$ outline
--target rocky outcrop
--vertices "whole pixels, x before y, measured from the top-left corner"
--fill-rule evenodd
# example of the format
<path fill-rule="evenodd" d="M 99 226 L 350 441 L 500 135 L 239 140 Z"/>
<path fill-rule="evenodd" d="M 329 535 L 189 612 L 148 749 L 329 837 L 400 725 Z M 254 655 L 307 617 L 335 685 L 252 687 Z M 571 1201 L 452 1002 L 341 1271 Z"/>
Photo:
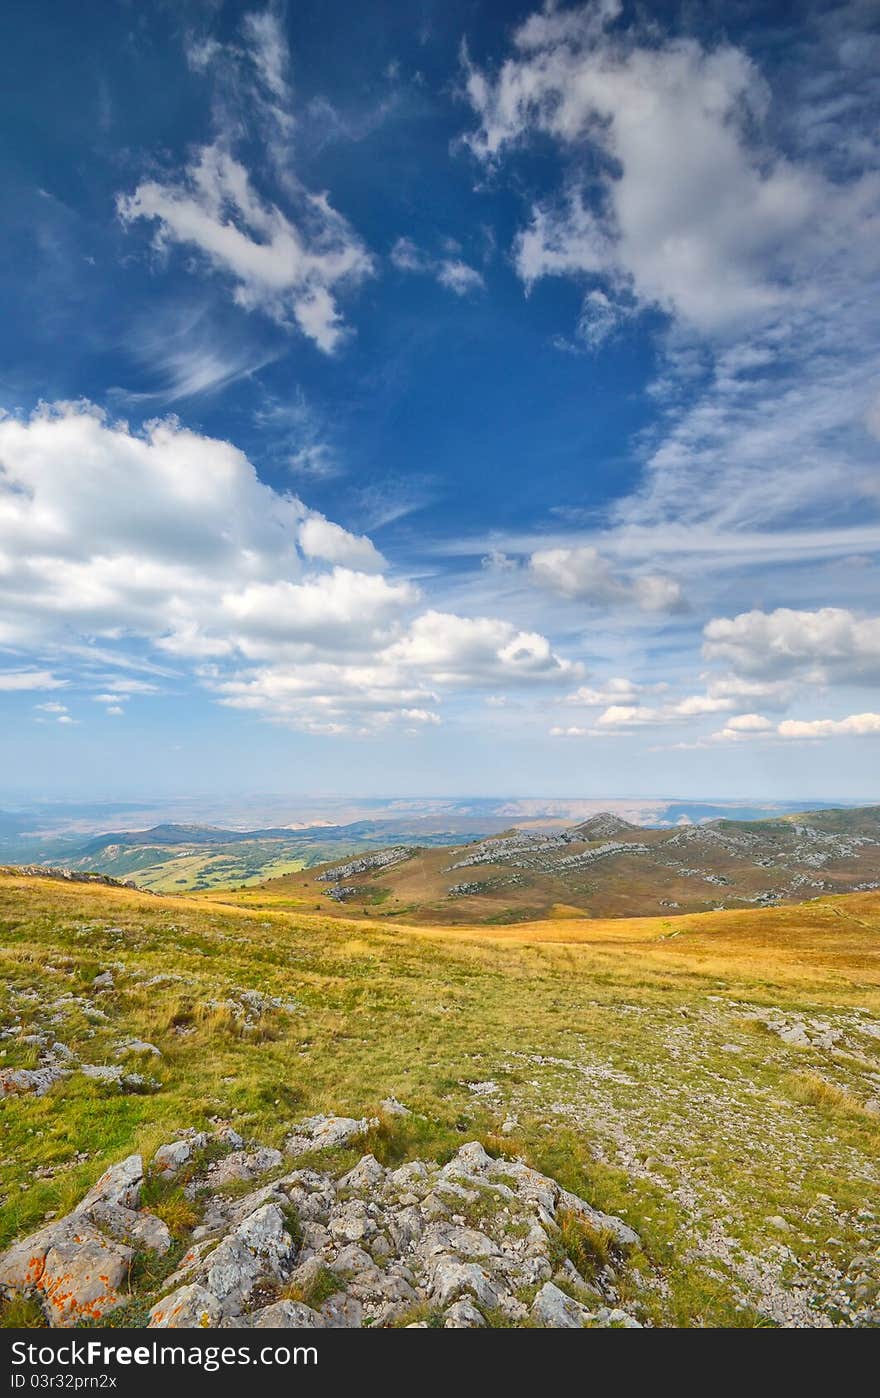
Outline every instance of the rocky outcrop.
<path fill-rule="evenodd" d="M 210 1134 L 190 1131 L 158 1149 L 149 1167 L 152 1179 L 171 1181 L 187 1165 L 186 1193 L 202 1210 L 183 1256 L 169 1252 L 171 1237 L 162 1220 L 140 1204 L 145 1167 L 135 1154 L 107 1171 L 71 1214 L 16 1245 L 0 1259 L 0 1291 L 38 1297 L 51 1326 L 99 1320 L 128 1299 L 128 1280 L 137 1254 L 169 1255 L 169 1276 L 138 1302 L 151 1327 L 340 1328 L 441 1325 L 447 1328 L 473 1328 L 495 1323 L 569 1328 L 639 1324 L 618 1306 L 615 1268 L 639 1238 L 623 1220 L 603 1213 L 519 1160 L 493 1159 L 478 1141 L 468 1142 L 445 1164 L 417 1159 L 389 1169 L 368 1153 L 344 1173 L 320 1166 L 320 1153 L 361 1139 L 373 1120 L 320 1116 L 301 1123 L 286 1138 L 287 1159 L 278 1151 L 245 1143 L 230 1128 Z M 589 1279 L 579 1274 L 564 1252 L 560 1224 L 573 1218 L 601 1235 L 616 1264 L 602 1263 Z M 309 1161 L 296 1168 L 296 1154 Z"/>
<path fill-rule="evenodd" d="M 384 869 L 411 858 L 416 851 L 415 846 L 393 846 L 354 859 L 342 864 L 337 865 L 317 876 L 316 882 L 326 882 L 341 883 L 344 879 L 364 873 Z"/>
<path fill-rule="evenodd" d="M 139 887 L 132 881 L 116 879 L 110 876 L 94 872 L 84 872 L 60 867 L 36 865 L 0 866 L 0 874 L 18 877 L 41 878 L 60 880 L 71 882 L 96 884 L 112 887 L 134 889 Z M 152 890 L 138 889 L 139 892 L 150 893 Z"/>
<path fill-rule="evenodd" d="M 108 1170 L 71 1213 L 14 1246 L 0 1260 L 0 1291 L 7 1295 L 26 1294 L 37 1296 L 51 1325 L 61 1328 L 101 1319 L 126 1299 L 127 1281 L 136 1250 L 164 1253 L 170 1245 L 170 1234 L 160 1219 L 140 1207 L 143 1167 L 142 1156 L 134 1154 Z"/>

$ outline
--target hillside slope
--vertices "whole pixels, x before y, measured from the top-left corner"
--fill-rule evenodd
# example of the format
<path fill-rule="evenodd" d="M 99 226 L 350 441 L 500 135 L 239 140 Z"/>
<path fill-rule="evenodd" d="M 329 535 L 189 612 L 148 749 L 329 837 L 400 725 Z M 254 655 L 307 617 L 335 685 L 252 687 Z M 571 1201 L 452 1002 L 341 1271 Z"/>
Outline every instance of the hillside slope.
<path fill-rule="evenodd" d="M 608 1238 L 568 1226 L 551 1231 L 555 1267 L 568 1257 L 591 1292 L 604 1286 L 642 1323 L 657 1325 L 865 1325 L 880 1321 L 880 1221 L 868 1201 L 877 1194 L 880 1091 L 880 894 L 821 899 L 808 905 L 657 919 L 559 921 L 499 928 L 429 929 L 226 906 L 203 898 L 150 897 L 129 889 L 0 875 L 0 1033 L 2 1041 L 1 1247 L 71 1210 L 109 1164 L 199 1131 L 216 1133 L 231 1123 L 251 1153 L 213 1175 L 209 1197 L 193 1199 L 154 1172 L 144 1184 L 146 1205 L 171 1232 L 174 1247 L 160 1260 L 143 1255 L 122 1279 L 132 1292 L 113 1324 L 140 1324 L 214 1197 L 224 1219 L 240 1197 L 246 1169 L 257 1186 L 288 1177 L 303 1151 L 301 1123 L 320 1112 L 366 1120 L 365 1134 L 312 1162 L 336 1181 L 368 1151 L 388 1168 L 409 1160 L 448 1161 L 465 1141 L 480 1140 L 494 1156 L 519 1157 L 638 1233 L 639 1243 L 603 1274 Z M 441 1225 L 451 1208 L 483 1228 L 486 1211 L 459 1196 L 445 1204 L 435 1196 L 425 1205 Z M 6 1324 L 40 1324 L 42 1315 L 27 1300 L 8 1303 Z M 346 1274 L 322 1275 L 342 1314 L 347 1314 Z M 209 1150 L 194 1163 L 203 1172 L 215 1158 Z M 508 1323 L 488 1308 L 486 1323 Z"/>
<path fill-rule="evenodd" d="M 486 839 L 452 848 L 416 849 L 405 847 L 318 867 L 268 882 L 254 894 L 289 900 L 290 906 L 353 909 L 379 917 L 402 917 L 433 924 L 500 923 L 554 916 L 642 916 L 799 902 L 827 894 L 880 888 L 880 807 L 812 812 L 768 821 L 718 821 L 669 829 L 638 828 L 612 813 L 601 813 L 565 830 L 536 832 L 512 829 Z"/>

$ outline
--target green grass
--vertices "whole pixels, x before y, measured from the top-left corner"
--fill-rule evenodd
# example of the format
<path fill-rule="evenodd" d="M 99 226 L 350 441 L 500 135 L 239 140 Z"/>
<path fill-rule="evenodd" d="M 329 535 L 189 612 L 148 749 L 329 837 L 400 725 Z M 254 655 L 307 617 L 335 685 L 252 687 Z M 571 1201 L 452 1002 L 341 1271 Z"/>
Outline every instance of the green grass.
<path fill-rule="evenodd" d="M 114 1062 L 119 1040 L 138 1037 L 157 1045 L 163 1057 L 130 1063 L 160 1079 L 151 1095 L 126 1095 L 73 1074 L 43 1097 L 9 1097 L 0 1118 L 0 1244 L 69 1209 L 107 1164 L 138 1148 L 147 1155 L 188 1127 L 207 1130 L 218 1116 L 264 1144 L 279 1145 L 296 1121 L 317 1111 L 381 1117 L 362 1142 L 312 1161 L 342 1172 L 367 1149 L 390 1167 L 412 1158 L 448 1159 L 465 1139 L 481 1138 L 490 1150 L 522 1157 L 601 1209 L 624 1216 L 642 1236 L 623 1269 L 626 1300 L 655 1325 L 757 1325 L 770 1304 L 748 1281 L 748 1258 L 764 1258 L 780 1238 L 768 1218 L 792 1218 L 784 1282 L 812 1276 L 821 1303 L 827 1240 L 836 1238 L 835 1265 L 843 1270 L 874 1236 L 860 1216 L 876 1164 L 878 1119 L 868 1110 L 880 1041 L 859 1031 L 863 1009 L 880 1012 L 880 897 L 867 895 L 763 912 L 675 918 L 671 940 L 669 919 L 569 920 L 507 927 L 423 930 L 383 920 L 350 921 L 282 909 L 260 892 L 253 908 L 212 898 L 155 898 L 125 890 L 0 877 L 0 1027 L 21 1025 L 21 1033 L 0 1042 L 0 1066 L 33 1066 L 38 1051 L 20 1042 L 30 1032 L 49 1032 L 89 1063 Z M 757 1029 L 744 1013 L 768 1005 L 834 1020 L 846 1029 L 845 1052 L 796 1049 Z M 193 1224 L 182 1176 L 170 1184 L 150 1179 L 146 1199 L 180 1240 Z M 584 1275 L 599 1270 L 607 1240 L 563 1227 L 563 1247 Z M 267 1009 L 248 1030 L 230 1009 L 216 1006 L 251 988 L 289 1007 Z M 414 1111 L 407 1119 L 380 1115 L 379 1102 L 392 1093 Z M 717 1216 L 734 1245 L 721 1256 L 707 1226 Z M 107 966 L 117 966 L 113 991 L 95 994 L 90 983 Z M 466 1084 L 494 1080 L 498 1094 L 478 1097 Z M 506 1137 L 499 1126 L 511 1110 L 520 1124 Z"/>

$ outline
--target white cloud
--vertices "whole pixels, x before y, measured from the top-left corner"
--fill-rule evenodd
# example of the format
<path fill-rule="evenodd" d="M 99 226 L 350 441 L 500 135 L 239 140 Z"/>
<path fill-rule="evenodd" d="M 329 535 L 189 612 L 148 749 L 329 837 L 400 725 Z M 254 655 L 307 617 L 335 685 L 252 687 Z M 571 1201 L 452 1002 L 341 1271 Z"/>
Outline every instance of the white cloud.
<path fill-rule="evenodd" d="M 63 714 L 68 712 L 67 706 L 54 702 L 46 702 L 48 703 L 39 704 L 35 706 L 38 711 L 53 714 Z"/>
<path fill-rule="evenodd" d="M 600 687 L 582 686 L 566 698 L 564 702 L 572 706 L 599 707 L 636 701 L 643 687 L 624 677 L 615 677 L 608 680 Z"/>
<path fill-rule="evenodd" d="M 12 692 L 19 691 L 52 690 L 66 686 L 69 681 L 56 677 L 50 670 L 24 669 L 0 669 L 0 691 Z M 0 524 L 2 524 L 2 497 L 0 497 Z M 3 572 L 0 567 L 0 586 L 2 586 Z M 2 622 L 0 620 L 0 638 L 3 633 Z M 12 635 L 12 627 L 7 634 Z"/>
<path fill-rule="evenodd" d="M 716 696 L 710 695 L 694 695 L 685 697 L 674 706 L 674 712 L 683 717 L 694 717 L 719 712 L 728 711 L 735 706 L 731 697 Z"/>
<path fill-rule="evenodd" d="M 712 734 L 709 741 L 724 744 L 744 742 L 753 740 L 814 741 L 841 736 L 852 736 L 859 737 L 880 735 L 880 714 L 867 712 L 836 719 L 786 719 L 775 725 L 769 720 L 759 714 L 744 714 L 731 719 L 723 729 Z M 705 746 L 700 742 L 692 746 Z"/>
<path fill-rule="evenodd" d="M 751 733 L 757 733 L 769 731 L 772 727 L 772 722 L 760 714 L 750 713 L 732 717 L 727 724 L 727 728 L 736 732 Z"/>
<path fill-rule="evenodd" d="M 769 613 L 755 610 L 729 618 L 714 618 L 705 626 L 703 651 L 707 659 L 726 663 L 738 675 L 761 680 L 803 678 L 814 683 L 869 684 L 880 680 L 880 617 L 859 618 L 847 609 L 827 607 L 814 611 L 781 608 Z"/>
<path fill-rule="evenodd" d="M 626 705 L 614 704 L 605 709 L 596 721 L 599 728 L 631 728 L 661 724 L 669 720 L 669 714 L 667 710 L 636 705 Z"/>
<path fill-rule="evenodd" d="M 386 567 L 385 560 L 367 536 L 355 536 L 322 516 L 313 513 L 304 521 L 299 532 L 299 545 L 306 557 L 318 559 L 358 570 L 362 572 L 380 572 Z"/>
<path fill-rule="evenodd" d="M 545 276 L 574 278 L 585 295 L 579 338 L 556 337 L 561 347 L 596 346 L 639 309 L 659 307 L 669 317 L 662 371 L 652 388 L 660 414 L 634 445 L 643 469 L 640 483 L 612 506 L 600 548 L 619 557 L 639 556 L 647 569 L 679 553 L 698 577 L 683 579 L 689 599 L 712 587 L 718 569 L 744 572 L 758 555 L 778 571 L 806 557 L 828 558 L 878 549 L 876 453 L 869 434 L 877 423 L 880 335 L 875 289 L 880 263 L 880 161 L 873 132 L 876 92 L 854 86 L 853 63 L 836 32 L 810 54 L 810 72 L 794 64 L 805 84 L 774 93 L 744 48 L 666 37 L 656 22 L 625 16 L 616 0 L 563 10 L 549 4 L 515 29 L 507 59 L 492 69 L 465 64 L 468 97 L 479 122 L 467 141 L 481 162 L 505 169 L 530 141 L 552 142 L 564 172 L 534 202 L 513 249 L 527 291 Z M 816 88 L 838 95 L 816 144 Z M 857 15 L 842 24 L 850 49 L 859 47 Z M 858 149 L 845 147 L 850 124 L 863 133 Z"/>
<path fill-rule="evenodd" d="M 706 332 L 741 325 L 771 313 L 789 297 L 793 274 L 853 222 L 852 194 L 770 148 L 760 131 L 770 103 L 768 87 L 745 51 L 724 43 L 708 50 L 689 37 L 658 42 L 656 30 L 642 25 L 608 28 L 620 15 L 620 4 L 608 3 L 559 12 L 551 5 L 515 30 L 512 54 L 493 76 L 466 63 L 467 95 L 480 123 L 467 142 L 479 159 L 495 164 L 509 149 L 538 134 L 551 137 L 569 154 L 590 153 L 594 197 L 588 206 L 585 189 L 574 178 L 567 194 L 557 201 L 536 204 L 515 249 L 518 268 L 527 285 L 542 276 L 577 273 L 606 279 L 608 286 L 632 291 L 643 304 L 660 306 Z M 867 185 L 858 192 L 864 205 L 877 191 Z"/>
<path fill-rule="evenodd" d="M 586 546 L 544 549 L 533 552 L 529 560 L 529 570 L 536 583 L 564 597 L 600 606 L 633 606 L 645 612 L 674 612 L 682 610 L 684 601 L 680 585 L 673 579 L 657 574 L 630 577 L 616 573 L 595 547 Z"/>
<path fill-rule="evenodd" d="M 756 703 L 772 709 L 786 709 L 795 695 L 795 685 L 788 681 L 770 681 L 747 679 L 733 675 L 724 675 L 710 678 L 707 687 L 708 697 L 721 700 L 726 708 L 740 707 L 745 703 Z"/>
<path fill-rule="evenodd" d="M 156 681 L 95 673 L 95 665 L 112 663 L 119 642 L 119 665 L 133 664 L 132 645 L 139 642 L 189 664 L 220 702 L 319 732 L 363 731 L 396 722 L 418 727 L 433 725 L 438 688 L 458 693 L 500 687 L 571 685 L 583 669 L 557 655 L 544 635 L 496 618 L 417 610 L 421 593 L 411 581 L 387 577 L 385 560 L 366 536 L 356 535 L 261 482 L 248 458 L 231 444 L 189 432 L 173 419 L 150 423 L 138 434 L 84 403 L 46 406 L 27 420 L 0 418 L 0 642 L 32 652 L 60 650 L 85 666 L 84 681 L 110 712 L 122 708 L 128 696 L 156 693 Z M 34 667 L 0 670 L 0 689 L 38 690 L 64 685 L 51 671 Z"/>
<path fill-rule="evenodd" d="M 841 735 L 864 736 L 880 734 L 880 714 L 868 712 L 849 716 L 841 719 L 793 720 L 785 720 L 779 724 L 777 731 L 781 737 L 789 739 L 807 739 Z"/>
<path fill-rule="evenodd" d="M 347 286 L 352 286 L 373 273 L 373 259 L 343 217 L 332 208 L 325 194 L 303 194 L 298 222 L 258 195 L 244 166 L 218 145 L 205 146 L 180 180 L 142 182 L 131 195 L 118 198 L 118 213 L 125 223 L 146 219 L 158 223 L 158 246 L 176 243 L 197 249 L 214 270 L 232 279 L 234 301 L 247 310 L 260 309 L 285 326 L 294 323 L 326 353 L 332 353 L 346 334 L 335 296 Z"/>
<path fill-rule="evenodd" d="M 285 327 L 295 326 L 328 355 L 338 348 L 347 332 L 338 304 L 339 296 L 375 272 L 375 262 L 354 230 L 332 205 L 326 192 L 306 190 L 292 169 L 294 122 L 289 74 L 290 56 L 281 20 L 272 7 L 244 14 L 240 42 L 222 45 L 210 36 L 188 36 L 185 52 L 194 71 L 212 74 L 216 87 L 213 110 L 216 138 L 202 146 L 187 168 L 164 179 L 144 179 L 131 194 L 118 196 L 117 211 L 125 224 L 144 219 L 156 225 L 155 246 L 164 253 L 173 243 L 196 251 L 206 266 L 230 282 L 234 301 L 248 311 L 260 310 Z M 248 359 L 241 351 L 204 357 L 200 366 L 183 350 L 184 362 L 169 365 L 182 392 L 199 392 L 247 370 Z M 268 169 L 283 190 L 283 201 L 260 197 L 251 173 L 233 152 L 246 136 L 257 137 L 267 157 Z"/>
<path fill-rule="evenodd" d="M 391 638 L 387 628 L 398 619 L 404 608 L 416 602 L 419 591 L 407 582 L 390 583 L 383 577 L 335 567 L 331 573 L 306 578 L 300 582 L 251 583 L 238 591 L 225 593 L 220 600 L 220 616 L 214 629 L 227 638 L 227 644 L 253 660 L 284 656 L 306 660 L 310 655 L 342 650 L 350 654 L 374 650 L 378 642 Z"/>
<path fill-rule="evenodd" d="M 424 674 L 435 684 L 465 684 L 476 687 L 504 682 L 509 685 L 556 684 L 570 682 L 583 668 L 556 655 L 544 635 L 520 631 L 509 622 L 486 617 L 468 618 L 432 610 L 417 618 L 406 635 L 389 650 L 388 658 L 412 671 Z"/>
<path fill-rule="evenodd" d="M 280 104 L 288 101 L 288 74 L 290 56 L 279 17 L 271 9 L 261 12 L 251 12 L 245 15 L 242 27 L 249 42 L 252 60 L 266 89 Z"/>
<path fill-rule="evenodd" d="M 481 273 L 458 257 L 436 257 L 428 253 L 408 238 L 400 236 L 393 246 L 390 255 L 393 265 L 401 272 L 431 276 L 442 286 L 460 296 L 485 289 L 485 281 Z"/>
<path fill-rule="evenodd" d="M 484 289 L 485 283 L 482 274 L 469 265 L 458 259 L 442 259 L 439 264 L 436 271 L 436 276 L 439 283 L 459 296 L 465 295 L 472 291 Z"/>

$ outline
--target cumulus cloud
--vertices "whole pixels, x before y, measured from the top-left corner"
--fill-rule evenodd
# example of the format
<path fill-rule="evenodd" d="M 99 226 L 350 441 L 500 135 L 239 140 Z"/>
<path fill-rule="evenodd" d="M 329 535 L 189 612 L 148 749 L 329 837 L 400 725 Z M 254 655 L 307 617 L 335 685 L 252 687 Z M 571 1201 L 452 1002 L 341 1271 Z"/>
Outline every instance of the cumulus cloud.
<path fill-rule="evenodd" d="M 494 686 L 503 681 L 508 685 L 558 684 L 570 681 L 583 671 L 581 665 L 559 658 L 544 635 L 520 631 L 509 622 L 485 617 L 467 618 L 431 610 L 415 620 L 408 633 L 388 653 L 390 660 L 412 671 L 425 674 L 436 684 L 456 684 L 464 681 L 473 686 Z"/>
<path fill-rule="evenodd" d="M 673 579 L 658 573 L 632 577 L 616 573 L 593 545 L 538 550 L 532 553 L 528 565 L 531 576 L 537 584 L 564 597 L 598 606 L 633 606 L 645 612 L 679 612 L 685 607 L 681 586 Z"/>
<path fill-rule="evenodd" d="M 590 152 L 591 190 L 575 179 L 556 201 L 536 204 L 514 250 L 518 269 L 527 286 L 543 276 L 575 273 L 605 279 L 608 287 L 631 291 L 644 305 L 658 305 L 709 332 L 764 316 L 788 297 L 797 260 L 812 251 L 816 226 L 852 221 L 846 195 L 813 171 L 772 150 L 758 136 L 771 99 L 765 81 L 745 51 L 724 42 L 710 49 L 687 37 L 658 42 L 656 33 L 639 25 L 615 26 L 623 7 L 615 0 L 560 12 L 550 4 L 513 32 L 513 54 L 492 74 L 466 61 L 466 92 L 479 124 L 466 141 L 479 160 L 495 164 L 510 149 L 537 135 L 548 136 L 573 155 Z"/>
<path fill-rule="evenodd" d="M 457 256 L 432 256 L 407 237 L 401 237 L 395 242 L 390 255 L 392 263 L 399 271 L 431 276 L 442 286 L 459 296 L 485 289 L 485 282 L 481 273 Z"/>
<path fill-rule="evenodd" d="M 837 719 L 795 720 L 785 720 L 779 724 L 777 731 L 781 737 L 791 739 L 818 738 L 843 735 L 864 736 L 880 734 L 880 714 L 868 712 Z"/>
<path fill-rule="evenodd" d="M 880 735 L 880 714 L 867 712 L 836 719 L 787 719 L 775 724 L 760 714 L 743 714 L 730 719 L 724 728 L 712 734 L 709 741 L 716 743 L 740 743 L 755 740 L 794 741 L 813 741 L 842 736 L 866 737 Z"/>
<path fill-rule="evenodd" d="M 370 539 L 365 536 L 355 536 L 336 524 L 314 513 L 304 521 L 299 532 L 299 545 L 306 556 L 356 569 L 363 572 L 380 572 L 386 566 L 385 561 Z"/>
<path fill-rule="evenodd" d="M 138 433 L 87 404 L 64 403 L 42 408 L 29 419 L 0 418 L 0 646 L 58 651 L 108 662 L 115 642 L 140 642 L 190 665 L 220 702 L 321 732 L 357 731 L 398 721 L 417 728 L 434 723 L 437 689 L 461 691 L 489 687 L 572 684 L 582 669 L 557 655 L 546 638 L 499 619 L 417 610 L 421 594 L 412 582 L 387 576 L 385 560 L 373 544 L 260 481 L 250 460 L 230 443 L 200 436 L 171 419 L 149 423 Z M 156 693 L 155 681 L 103 675 L 95 684 L 95 698 L 111 712 L 122 708 L 127 696 Z M 0 670 L 0 689 L 39 690 L 63 685 L 50 670 L 33 667 Z M 100 652 L 82 643 L 85 638 L 105 643 Z"/>
<path fill-rule="evenodd" d="M 872 684 L 880 680 L 880 617 L 860 618 L 847 609 L 828 607 L 813 611 L 781 608 L 769 613 L 755 610 L 729 618 L 714 618 L 705 626 L 703 653 L 707 659 L 726 663 L 737 675 L 762 680 L 801 678 L 815 683 L 850 684 Z"/>
<path fill-rule="evenodd" d="M 605 709 L 596 721 L 599 728 L 631 728 L 645 726 L 651 726 L 668 721 L 668 714 L 665 710 L 635 705 L 624 705 L 614 704 Z"/>
<path fill-rule="evenodd" d="M 573 279 L 583 291 L 583 310 L 574 337 L 555 337 L 560 348 L 598 348 L 636 313 L 659 308 L 668 318 L 661 372 L 651 389 L 663 415 L 635 444 L 644 469 L 639 484 L 610 510 L 613 529 L 651 564 L 665 556 L 702 554 L 731 572 L 758 556 L 780 568 L 801 556 L 836 557 L 878 547 L 878 532 L 861 506 L 877 505 L 876 462 L 872 443 L 880 372 L 880 329 L 872 287 L 880 270 L 880 163 L 873 135 L 877 94 L 856 85 L 838 33 L 794 63 L 803 82 L 772 103 L 769 82 L 743 47 L 664 35 L 660 26 L 612 0 L 564 9 L 549 3 L 516 27 L 504 61 L 480 67 L 465 57 L 466 94 L 478 121 L 465 140 L 478 160 L 498 171 L 512 167 L 518 151 L 551 141 L 563 172 L 533 201 L 512 249 L 526 292 L 547 276 Z M 785 107 L 788 134 L 816 133 L 816 88 L 829 94 L 823 140 L 781 148 L 775 113 Z M 844 26 L 850 50 L 859 46 L 860 15 L 852 13 Z"/>
<path fill-rule="evenodd" d="M 587 707 L 600 707 L 614 704 L 636 702 L 642 687 L 624 677 L 613 677 L 606 681 L 599 687 L 581 686 L 564 700 L 566 704 Z"/>

